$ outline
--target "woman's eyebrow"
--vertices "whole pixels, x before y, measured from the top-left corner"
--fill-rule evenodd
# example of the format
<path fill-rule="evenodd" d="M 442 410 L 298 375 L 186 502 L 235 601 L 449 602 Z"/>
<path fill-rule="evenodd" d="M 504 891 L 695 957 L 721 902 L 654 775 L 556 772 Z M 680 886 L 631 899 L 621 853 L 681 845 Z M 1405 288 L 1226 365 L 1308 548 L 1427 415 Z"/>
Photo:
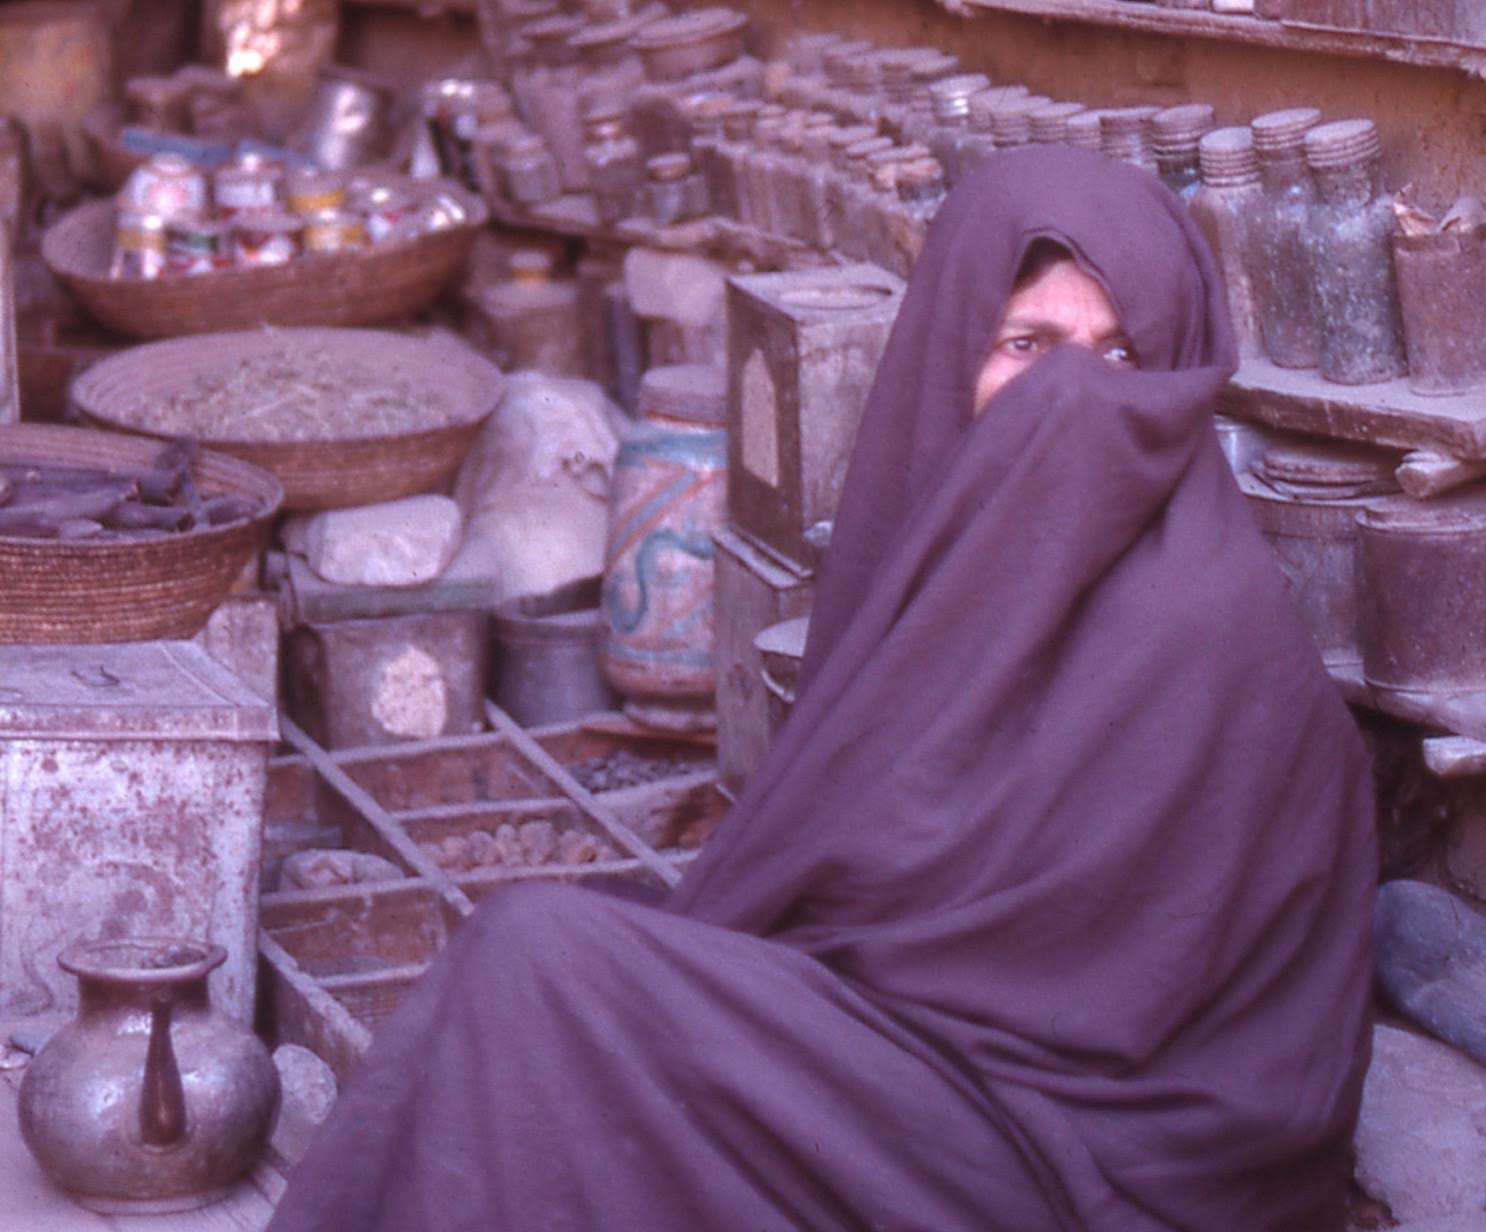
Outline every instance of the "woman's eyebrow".
<path fill-rule="evenodd" d="M 1066 332 L 1066 327 L 1063 323 L 1045 319 L 1023 316 L 1009 316 L 1003 323 L 1001 327 L 1001 334 L 1012 330 L 1021 331 L 1048 332 Z"/>

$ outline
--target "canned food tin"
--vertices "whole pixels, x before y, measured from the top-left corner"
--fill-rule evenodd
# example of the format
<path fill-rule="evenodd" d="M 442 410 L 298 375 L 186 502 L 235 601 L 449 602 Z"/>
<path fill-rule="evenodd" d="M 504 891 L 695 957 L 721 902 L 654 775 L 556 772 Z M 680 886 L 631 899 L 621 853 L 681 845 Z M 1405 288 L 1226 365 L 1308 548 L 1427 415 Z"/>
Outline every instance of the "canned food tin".
<path fill-rule="evenodd" d="M 167 153 L 153 156 L 130 175 L 122 195 L 123 205 L 136 211 L 172 217 L 180 215 L 205 215 L 208 211 L 208 190 L 206 176 L 188 160 L 180 155 Z"/>
<path fill-rule="evenodd" d="M 166 268 L 169 272 L 190 275 L 209 273 L 228 267 L 233 263 L 231 244 L 232 224 L 224 220 L 208 220 L 183 217 L 170 220 L 166 228 L 167 245 Z"/>
<path fill-rule="evenodd" d="M 250 164 L 245 161 L 221 169 L 216 175 L 214 182 L 214 195 L 219 215 L 229 218 L 243 213 L 276 211 L 280 208 L 278 180 L 269 166 L 261 160 L 255 160 Z"/>
<path fill-rule="evenodd" d="M 167 255 L 166 219 L 159 215 L 125 210 L 120 212 L 116 229 L 116 246 L 110 269 L 110 277 L 154 279 L 160 277 L 165 270 Z"/>
<path fill-rule="evenodd" d="M 363 220 L 358 216 L 345 210 L 322 210 L 309 215 L 305 221 L 302 240 L 304 251 L 309 252 L 336 252 L 364 246 L 367 242 L 367 233 Z"/>
<path fill-rule="evenodd" d="M 250 267 L 283 265 L 294 259 L 301 250 L 304 221 L 296 216 L 281 213 L 244 215 L 234 221 L 233 250 L 237 266 Z"/>
<path fill-rule="evenodd" d="M 364 214 L 366 234 L 371 242 L 380 243 L 388 239 L 400 223 L 414 213 L 415 203 L 407 194 L 385 186 L 374 186 L 359 195 L 358 204 Z"/>
<path fill-rule="evenodd" d="M 347 190 L 344 181 L 337 177 L 317 172 L 306 171 L 293 173 L 288 179 L 286 195 L 288 208 L 297 213 L 307 215 L 329 210 L 336 211 L 344 208 L 347 200 Z"/>

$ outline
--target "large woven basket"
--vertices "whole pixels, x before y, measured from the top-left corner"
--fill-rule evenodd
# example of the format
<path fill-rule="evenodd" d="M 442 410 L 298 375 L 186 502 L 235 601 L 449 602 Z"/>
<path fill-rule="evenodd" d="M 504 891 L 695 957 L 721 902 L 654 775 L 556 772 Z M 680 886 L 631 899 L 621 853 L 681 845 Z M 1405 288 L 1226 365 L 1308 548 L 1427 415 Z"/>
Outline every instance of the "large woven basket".
<path fill-rule="evenodd" d="M 129 410 L 149 395 L 169 396 L 189 388 L 198 379 L 292 343 L 347 363 L 364 365 L 368 373 L 392 367 L 403 373 L 426 373 L 428 381 L 456 398 L 462 409 L 457 422 L 419 432 L 325 440 L 271 441 L 203 437 L 203 444 L 271 470 L 284 485 L 286 510 L 306 512 L 386 501 L 434 489 L 451 478 L 501 396 L 501 370 L 458 342 L 378 331 L 303 328 L 287 330 L 256 330 L 177 339 L 134 347 L 88 368 L 72 385 L 71 403 L 92 421 L 117 430 L 155 435 L 132 419 Z M 195 435 L 184 425 L 182 435 Z"/>
<path fill-rule="evenodd" d="M 233 458 L 203 450 L 192 472 L 199 488 L 207 496 L 234 494 L 256 501 L 258 512 L 241 521 L 164 536 L 106 541 L 63 541 L 0 536 L 0 643 L 110 642 L 190 637 L 198 631 L 260 549 L 266 529 L 280 505 L 283 490 L 271 474 Z M 0 459 L 36 464 L 79 465 L 124 473 L 148 469 L 161 450 L 156 441 L 86 429 L 46 425 L 0 425 Z"/>
<path fill-rule="evenodd" d="M 306 254 L 283 266 L 227 269 L 195 276 L 176 274 L 154 279 L 109 279 L 117 209 L 112 201 L 94 201 L 69 212 L 43 236 L 42 255 L 51 271 L 98 321 L 119 332 L 137 338 L 158 338 L 248 328 L 262 324 L 342 326 L 370 325 L 398 320 L 427 308 L 463 265 L 475 236 L 487 217 L 484 203 L 457 186 L 441 182 L 441 188 L 457 197 L 468 213 L 466 223 L 398 242 L 388 242 L 340 252 Z"/>

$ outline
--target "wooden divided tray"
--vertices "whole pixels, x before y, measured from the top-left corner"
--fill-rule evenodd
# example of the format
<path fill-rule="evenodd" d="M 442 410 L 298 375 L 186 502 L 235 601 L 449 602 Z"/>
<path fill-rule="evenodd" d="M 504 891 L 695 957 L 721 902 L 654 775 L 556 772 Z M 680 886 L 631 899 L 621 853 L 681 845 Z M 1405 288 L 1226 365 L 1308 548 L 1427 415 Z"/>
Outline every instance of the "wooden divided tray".
<path fill-rule="evenodd" d="M 491 731 L 406 744 L 326 751 L 285 719 L 288 750 L 270 760 L 265 811 L 265 892 L 261 900 L 260 947 L 268 1012 L 277 1041 L 299 1043 L 319 1053 L 343 1079 L 353 1068 L 380 1023 L 481 898 L 519 880 L 538 879 L 617 887 L 630 896 L 660 895 L 674 883 L 727 805 L 717 789 L 713 749 L 700 743 L 640 733 L 610 718 L 525 731 L 491 706 Z M 279 888 L 283 860 L 311 848 L 369 853 L 392 863 L 402 877 L 312 889 Z"/>

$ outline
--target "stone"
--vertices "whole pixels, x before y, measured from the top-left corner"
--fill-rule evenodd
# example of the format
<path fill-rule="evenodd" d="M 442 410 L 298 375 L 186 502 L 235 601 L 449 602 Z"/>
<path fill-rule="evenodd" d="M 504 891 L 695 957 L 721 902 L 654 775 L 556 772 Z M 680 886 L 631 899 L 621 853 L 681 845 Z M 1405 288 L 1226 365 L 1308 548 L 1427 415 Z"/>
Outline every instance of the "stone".
<path fill-rule="evenodd" d="M 1375 911 L 1377 977 L 1381 987 L 1401 1012 L 1435 1035 L 1486 1064 L 1486 921 L 1460 897 L 1425 882 L 1398 880 L 1380 886 Z"/>
<path fill-rule="evenodd" d="M 284 859 L 280 874 L 280 888 L 285 890 L 326 888 L 347 885 L 403 879 L 404 873 L 390 861 L 370 853 L 335 849 L 312 849 L 294 853 Z"/>
<path fill-rule="evenodd" d="M 334 1073 L 322 1059 L 309 1049 L 293 1044 L 283 1044 L 274 1051 L 272 1058 L 281 1082 L 281 1102 L 271 1141 L 272 1148 L 288 1163 L 297 1162 L 307 1148 L 315 1131 L 328 1114 L 337 1096 L 338 1086 Z"/>
<path fill-rule="evenodd" d="M 1368 1195 L 1387 1204 L 1399 1222 L 1479 1214 L 1486 1206 L 1486 1070 L 1464 1055 L 1435 1040 L 1381 1024 L 1374 1029 L 1372 1062 L 1366 1079 L 1356 1140 L 1356 1181 Z"/>
<path fill-rule="evenodd" d="M 419 495 L 373 505 L 327 511 L 310 517 L 302 528 L 303 551 L 312 570 L 325 581 L 345 585 L 403 587 L 423 585 L 440 576 L 459 548 L 464 523 L 458 503 L 446 496 Z"/>

